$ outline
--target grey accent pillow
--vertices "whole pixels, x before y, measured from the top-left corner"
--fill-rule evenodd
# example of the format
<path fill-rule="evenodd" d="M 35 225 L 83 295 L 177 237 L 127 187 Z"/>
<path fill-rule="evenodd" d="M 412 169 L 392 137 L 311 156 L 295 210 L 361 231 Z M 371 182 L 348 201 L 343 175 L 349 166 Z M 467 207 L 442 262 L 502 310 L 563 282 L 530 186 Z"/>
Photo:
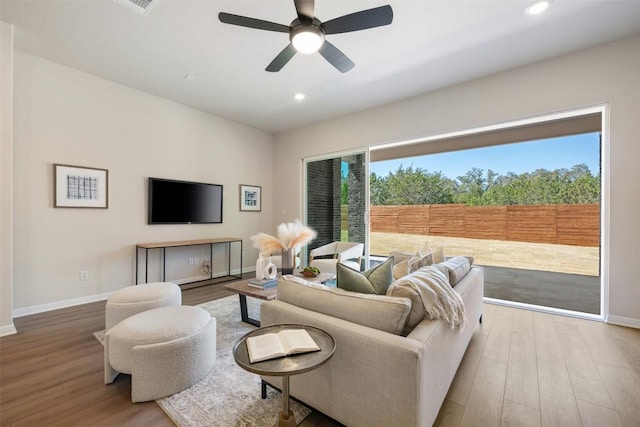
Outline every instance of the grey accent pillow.
<path fill-rule="evenodd" d="M 463 256 L 456 256 L 441 263 L 437 265 L 440 270 L 443 266 L 447 270 L 450 284 L 452 286 L 456 285 L 471 269 L 471 265 L 468 258 Z"/>
<path fill-rule="evenodd" d="M 382 263 L 377 265 L 362 273 L 340 263 L 336 264 L 336 277 L 337 287 L 348 291 L 371 294 L 385 295 L 388 287 L 393 281 L 393 264 L 394 258 L 390 257 Z"/>

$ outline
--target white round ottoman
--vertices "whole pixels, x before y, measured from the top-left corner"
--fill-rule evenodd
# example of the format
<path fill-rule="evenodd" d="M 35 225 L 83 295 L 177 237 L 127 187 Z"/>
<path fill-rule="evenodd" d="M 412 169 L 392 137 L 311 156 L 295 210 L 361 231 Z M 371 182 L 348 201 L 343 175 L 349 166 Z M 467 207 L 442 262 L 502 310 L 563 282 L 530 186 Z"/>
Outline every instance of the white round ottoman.
<path fill-rule="evenodd" d="M 181 290 L 179 286 L 173 283 L 167 282 L 157 282 L 125 287 L 110 294 L 107 300 L 105 311 L 105 329 L 108 330 L 126 318 L 138 313 L 155 308 L 181 305 Z"/>
<path fill-rule="evenodd" d="M 131 374 L 131 402 L 140 402 L 158 399 L 177 393 L 193 385 L 204 378 L 212 370 L 216 357 L 216 319 L 205 310 L 199 307 L 189 306 L 175 306 L 154 309 L 139 313 L 125 319 L 106 332 L 104 342 L 104 358 L 105 384 L 111 384 L 119 373 Z"/>

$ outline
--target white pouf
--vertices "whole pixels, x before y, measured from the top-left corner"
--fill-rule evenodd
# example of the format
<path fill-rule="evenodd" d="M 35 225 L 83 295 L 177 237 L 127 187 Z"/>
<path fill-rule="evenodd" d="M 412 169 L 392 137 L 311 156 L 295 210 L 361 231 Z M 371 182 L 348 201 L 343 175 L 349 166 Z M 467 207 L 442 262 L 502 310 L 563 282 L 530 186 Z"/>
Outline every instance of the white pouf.
<path fill-rule="evenodd" d="M 105 384 L 111 384 L 119 373 L 131 374 L 131 402 L 139 402 L 153 400 L 172 395 L 190 387 L 205 377 L 212 370 L 216 357 L 216 319 L 205 310 L 199 307 L 189 306 L 175 306 L 154 309 L 139 313 L 125 319 L 106 332 L 104 342 L 104 358 Z"/>
<path fill-rule="evenodd" d="M 105 310 L 105 329 L 108 330 L 126 318 L 138 313 L 151 309 L 170 306 L 177 306 L 181 305 L 181 290 L 179 286 L 173 283 L 167 282 L 157 282 L 125 287 L 109 295 Z"/>

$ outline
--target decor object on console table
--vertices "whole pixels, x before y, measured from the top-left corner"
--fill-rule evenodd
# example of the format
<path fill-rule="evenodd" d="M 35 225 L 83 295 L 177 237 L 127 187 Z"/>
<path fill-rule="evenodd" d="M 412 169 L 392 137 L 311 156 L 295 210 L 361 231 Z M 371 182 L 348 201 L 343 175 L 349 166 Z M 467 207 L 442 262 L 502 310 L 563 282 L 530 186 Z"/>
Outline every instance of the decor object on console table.
<path fill-rule="evenodd" d="M 252 245 L 259 250 L 261 254 L 270 254 L 274 252 L 281 251 L 281 270 L 283 275 L 292 274 L 295 264 L 295 254 L 298 248 L 312 241 L 318 234 L 312 229 L 303 225 L 297 218 L 294 222 L 280 224 L 277 228 L 277 238 L 273 236 L 263 233 L 259 233 L 251 237 Z"/>

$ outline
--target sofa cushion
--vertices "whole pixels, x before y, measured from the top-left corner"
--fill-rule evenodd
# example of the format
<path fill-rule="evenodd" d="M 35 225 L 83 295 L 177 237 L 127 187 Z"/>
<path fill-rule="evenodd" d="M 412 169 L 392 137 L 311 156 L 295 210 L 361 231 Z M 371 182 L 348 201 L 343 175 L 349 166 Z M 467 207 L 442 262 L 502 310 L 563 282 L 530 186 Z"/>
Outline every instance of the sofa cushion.
<path fill-rule="evenodd" d="M 337 287 L 349 291 L 371 294 L 373 293 L 381 295 L 385 295 L 388 287 L 393 281 L 393 258 L 389 258 L 382 263 L 377 265 L 362 273 L 347 266 L 342 264 L 336 265 L 336 277 Z"/>
<path fill-rule="evenodd" d="M 463 277 L 467 275 L 471 268 L 471 264 L 469 258 L 462 256 L 455 256 L 439 264 L 441 266 L 445 268 L 448 273 L 450 285 L 455 286 Z"/>
<path fill-rule="evenodd" d="M 397 335 L 403 334 L 411 309 L 411 303 L 408 299 L 382 295 L 357 293 L 310 283 L 298 278 L 294 280 L 289 276 L 279 279 L 277 299 L 299 307 Z"/>

